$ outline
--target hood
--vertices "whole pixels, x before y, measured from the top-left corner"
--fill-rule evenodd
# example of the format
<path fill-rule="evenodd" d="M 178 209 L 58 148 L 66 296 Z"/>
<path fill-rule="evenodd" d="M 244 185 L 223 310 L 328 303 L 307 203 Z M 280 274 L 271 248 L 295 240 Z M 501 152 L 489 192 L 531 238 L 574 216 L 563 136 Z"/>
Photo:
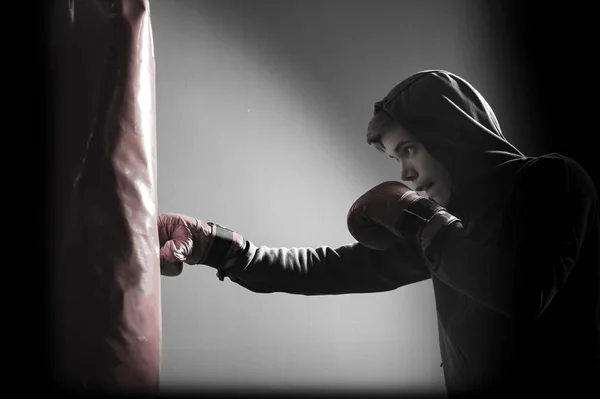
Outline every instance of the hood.
<path fill-rule="evenodd" d="M 441 70 L 426 70 L 414 74 L 396 85 L 384 99 L 375 103 L 375 113 L 386 112 L 417 138 L 428 151 L 441 163 L 446 167 L 452 176 L 455 186 L 453 190 L 457 192 L 463 192 L 480 182 L 488 180 L 503 170 L 512 170 L 526 158 L 516 147 L 509 143 L 502 133 L 499 123 L 492 109 L 480 93 L 464 79 L 449 72 Z"/>

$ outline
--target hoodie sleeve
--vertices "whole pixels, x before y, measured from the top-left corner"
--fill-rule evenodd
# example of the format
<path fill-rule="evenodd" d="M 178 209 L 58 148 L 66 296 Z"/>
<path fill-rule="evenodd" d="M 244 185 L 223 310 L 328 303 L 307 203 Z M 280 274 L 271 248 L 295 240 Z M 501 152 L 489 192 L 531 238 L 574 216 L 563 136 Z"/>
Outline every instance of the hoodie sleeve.
<path fill-rule="evenodd" d="M 264 246 L 259 247 L 247 240 L 244 252 L 216 273 L 221 280 L 228 276 L 232 281 L 254 292 L 261 293 L 271 293 L 278 292 L 307 295 L 326 295 L 381 292 L 393 290 L 401 286 L 425 280 L 432 277 L 423 259 L 413 250 L 401 243 L 394 248 L 386 251 L 376 251 L 357 243 L 345 245 L 336 248 L 325 246 L 314 248 L 272 248 Z"/>
<path fill-rule="evenodd" d="M 539 159 L 523 171 L 512 197 L 505 219 L 509 230 L 509 243 L 501 247 L 483 245 L 465 234 L 462 226 L 457 224 L 442 232 L 428 249 L 426 256 L 433 275 L 443 282 L 486 306 L 511 318 L 526 319 L 534 318 L 542 312 L 566 281 L 571 271 L 578 261 L 578 255 L 592 224 L 598 222 L 598 195 L 591 178 L 579 164 L 567 158 Z"/>

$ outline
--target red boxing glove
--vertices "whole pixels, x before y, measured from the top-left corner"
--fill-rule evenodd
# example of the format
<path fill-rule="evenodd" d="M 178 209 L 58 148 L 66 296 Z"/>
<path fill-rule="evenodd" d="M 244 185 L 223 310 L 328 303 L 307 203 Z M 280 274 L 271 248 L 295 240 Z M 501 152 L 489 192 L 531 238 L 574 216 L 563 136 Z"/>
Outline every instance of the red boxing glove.
<path fill-rule="evenodd" d="M 350 208 L 347 219 L 348 230 L 354 238 L 362 244 L 373 249 L 382 250 L 390 248 L 400 240 L 408 240 L 413 242 L 423 253 L 435 236 L 445 227 L 460 220 L 450 214 L 440 205 L 435 202 L 421 196 L 402 183 L 394 181 L 387 181 L 376 186 L 361 196 Z"/>
<path fill-rule="evenodd" d="M 203 222 L 195 218 L 174 213 L 169 213 L 158 216 L 157 225 L 159 233 L 160 251 L 161 274 L 167 276 L 178 276 L 182 271 L 184 262 L 191 265 L 202 264 L 218 268 L 244 249 L 245 241 L 241 235 L 215 223 L 209 222 Z"/>

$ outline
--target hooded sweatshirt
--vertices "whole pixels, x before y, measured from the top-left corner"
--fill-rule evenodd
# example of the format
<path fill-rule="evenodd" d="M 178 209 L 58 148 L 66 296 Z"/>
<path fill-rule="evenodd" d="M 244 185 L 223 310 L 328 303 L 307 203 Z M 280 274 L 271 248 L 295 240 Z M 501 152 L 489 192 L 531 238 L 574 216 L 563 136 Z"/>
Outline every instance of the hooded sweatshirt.
<path fill-rule="evenodd" d="M 504 137 L 494 112 L 480 93 L 465 80 L 447 71 L 429 70 L 418 72 L 399 83 L 382 100 L 375 103 L 375 112 L 386 112 L 412 134 L 452 175 L 454 186 L 446 209 L 461 220 L 461 224 L 445 230 L 433 241 L 424 255 L 403 241 L 386 251 L 372 250 L 356 242 L 338 247 L 298 248 L 258 247 L 249 239 L 242 254 L 217 271 L 220 280 L 226 278 L 254 292 L 265 293 L 281 292 L 304 295 L 331 295 L 390 291 L 420 281 L 431 279 L 435 295 L 440 349 L 448 396 L 508 394 L 516 389 L 533 393 L 597 389 L 595 380 L 600 379 L 600 274 L 598 193 L 589 175 L 575 160 L 555 153 L 535 157 L 524 155 Z"/>

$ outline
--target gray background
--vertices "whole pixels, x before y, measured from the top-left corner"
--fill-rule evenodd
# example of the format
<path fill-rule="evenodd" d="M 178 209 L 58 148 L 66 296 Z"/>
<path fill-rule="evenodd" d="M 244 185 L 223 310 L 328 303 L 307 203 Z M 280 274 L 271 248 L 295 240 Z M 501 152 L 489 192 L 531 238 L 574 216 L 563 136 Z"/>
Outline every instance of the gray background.
<path fill-rule="evenodd" d="M 506 136 L 527 154 L 534 145 L 533 140 L 524 138 L 532 119 L 523 105 L 527 99 L 514 94 L 521 83 L 502 56 L 503 38 L 491 35 L 482 1 L 211 1 L 154 0 L 150 2 L 155 47 L 158 160 L 158 212 L 178 212 L 231 227 L 259 246 L 282 247 L 338 246 L 354 241 L 346 229 L 346 214 L 354 199 L 381 181 L 400 178 L 398 165 L 366 144 L 365 133 L 374 102 L 382 98 L 400 80 L 421 69 L 445 69 L 464 77 L 482 93 L 496 112 Z M 187 267 L 179 278 L 162 278 L 163 353 L 161 379 L 163 388 L 259 388 L 268 391 L 353 388 L 444 392 L 444 384 L 438 343 L 434 298 L 430 280 L 385 293 L 314 297 L 252 293 L 228 280 L 218 281 L 215 270 L 205 266 Z"/>

